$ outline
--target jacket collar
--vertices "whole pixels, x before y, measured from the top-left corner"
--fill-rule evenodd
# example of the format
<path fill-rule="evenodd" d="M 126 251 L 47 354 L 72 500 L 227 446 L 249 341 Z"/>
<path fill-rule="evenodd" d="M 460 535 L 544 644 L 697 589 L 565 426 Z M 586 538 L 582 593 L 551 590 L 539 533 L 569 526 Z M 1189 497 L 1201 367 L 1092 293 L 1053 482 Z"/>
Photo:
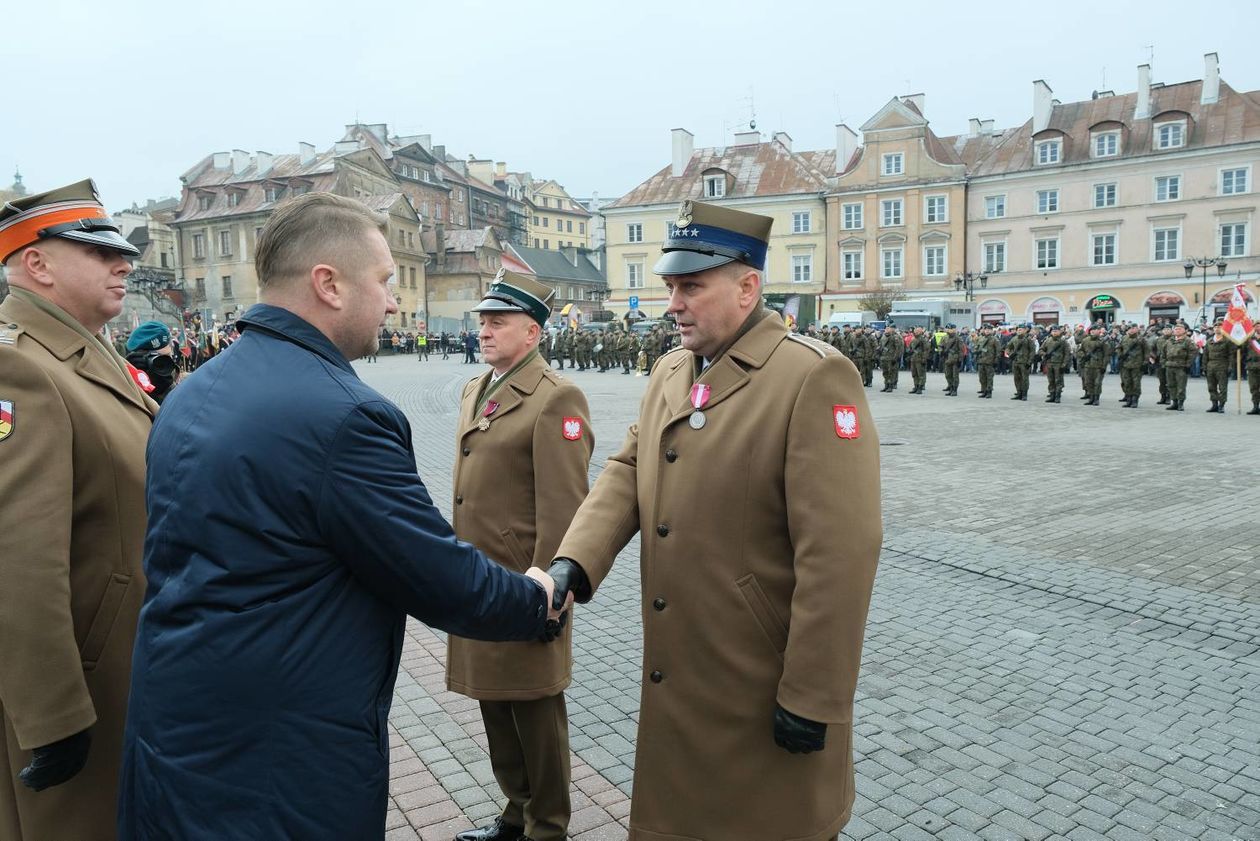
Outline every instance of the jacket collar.
<path fill-rule="evenodd" d="M 352 375 L 357 376 L 348 360 L 326 335 L 308 322 L 292 312 L 281 307 L 267 304 L 255 304 L 237 322 L 237 328 L 242 334 L 248 329 L 256 329 L 297 345 L 324 358 Z"/>
<path fill-rule="evenodd" d="M 761 368 L 787 335 L 787 328 L 778 313 L 769 310 L 693 381 L 709 385 L 711 389 L 705 409 L 713 407 L 743 387 L 749 380 L 749 370 Z M 690 399 L 696 356 L 691 353 L 679 353 L 666 380 L 666 399 L 671 415 L 671 422 L 690 414 L 693 410 Z"/>
<path fill-rule="evenodd" d="M 495 392 L 492 399 L 499 404 L 491 417 L 492 422 L 498 420 L 518 407 L 526 397 L 534 392 L 544 377 L 549 364 L 543 361 L 540 355 L 536 353 L 520 367 L 506 375 L 506 379 Z M 477 410 L 481 395 L 488 384 L 492 371 L 487 371 L 477 378 L 466 394 L 466 404 L 462 413 L 460 434 L 461 438 L 475 429 L 482 416 Z"/>

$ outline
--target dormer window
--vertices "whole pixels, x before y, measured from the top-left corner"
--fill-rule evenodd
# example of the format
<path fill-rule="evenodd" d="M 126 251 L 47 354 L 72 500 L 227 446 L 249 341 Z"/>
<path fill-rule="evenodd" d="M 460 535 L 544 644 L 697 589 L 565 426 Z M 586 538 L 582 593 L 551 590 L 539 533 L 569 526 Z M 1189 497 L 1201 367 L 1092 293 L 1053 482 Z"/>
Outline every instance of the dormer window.
<path fill-rule="evenodd" d="M 902 175 L 904 172 L 904 154 L 899 152 L 897 153 L 890 153 L 882 155 L 882 174 L 885 176 L 891 176 Z"/>
<path fill-rule="evenodd" d="M 198 208 L 202 211 L 209 210 L 213 202 L 213 196 L 209 194 L 201 194 L 198 198 Z"/>
<path fill-rule="evenodd" d="M 228 205 L 230 207 L 235 207 L 239 205 L 241 193 L 238 191 L 230 191 L 227 193 Z"/>
<path fill-rule="evenodd" d="M 1093 152 L 1095 158 L 1099 158 L 1115 156 L 1119 154 L 1120 142 L 1120 137 L 1119 132 L 1111 131 L 1095 134 L 1093 138 Z"/>
<path fill-rule="evenodd" d="M 1062 159 L 1062 142 L 1061 138 L 1056 138 L 1052 140 L 1041 141 L 1035 144 L 1036 148 L 1036 160 L 1038 165 L 1047 165 L 1059 163 Z"/>
<path fill-rule="evenodd" d="M 1185 131 L 1186 125 L 1184 121 L 1177 121 L 1156 125 L 1155 130 L 1155 144 L 1157 149 L 1167 149 L 1180 148 L 1185 145 Z"/>
<path fill-rule="evenodd" d="M 264 191 L 266 202 L 274 202 L 279 200 L 282 192 L 282 188 L 278 186 L 267 186 Z"/>
<path fill-rule="evenodd" d="M 706 198 L 720 198 L 725 196 L 726 192 L 726 176 L 721 174 L 706 176 L 704 179 L 704 194 Z"/>

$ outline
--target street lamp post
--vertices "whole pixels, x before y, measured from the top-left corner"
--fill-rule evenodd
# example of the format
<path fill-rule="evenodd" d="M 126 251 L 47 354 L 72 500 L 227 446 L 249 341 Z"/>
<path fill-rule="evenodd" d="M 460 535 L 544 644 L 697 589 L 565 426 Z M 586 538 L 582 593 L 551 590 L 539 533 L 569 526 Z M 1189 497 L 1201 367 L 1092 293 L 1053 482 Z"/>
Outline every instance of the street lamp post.
<path fill-rule="evenodd" d="M 1200 325 L 1205 325 L 1207 321 L 1206 315 L 1207 299 L 1206 293 L 1207 285 L 1207 269 L 1212 266 L 1216 266 L 1219 277 L 1224 277 L 1228 263 L 1224 257 L 1204 257 L 1202 258 L 1188 258 L 1183 265 L 1184 272 L 1187 279 L 1191 278 L 1196 267 L 1202 268 L 1202 287 L 1201 300 Z"/>
<path fill-rule="evenodd" d="M 598 313 L 602 314 L 602 308 L 603 302 L 608 296 L 608 291 L 601 287 L 594 287 L 588 290 L 588 295 L 589 299 L 595 302 Z"/>
<path fill-rule="evenodd" d="M 954 280 L 955 289 L 958 291 L 964 291 L 965 295 L 964 301 L 974 301 L 974 290 L 976 282 L 978 281 L 982 290 L 987 288 L 988 275 L 984 273 L 977 273 L 968 272 L 957 274 Z"/>

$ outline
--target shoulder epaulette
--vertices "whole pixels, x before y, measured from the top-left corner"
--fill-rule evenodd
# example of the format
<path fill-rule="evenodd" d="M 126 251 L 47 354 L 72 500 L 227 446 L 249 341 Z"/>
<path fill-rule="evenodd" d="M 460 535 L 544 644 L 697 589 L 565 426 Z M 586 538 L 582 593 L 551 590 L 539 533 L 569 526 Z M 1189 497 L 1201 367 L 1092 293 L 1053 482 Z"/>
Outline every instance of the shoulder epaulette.
<path fill-rule="evenodd" d="M 831 353 L 840 353 L 837 350 L 828 344 L 817 339 L 793 333 L 788 333 L 787 338 L 792 341 L 796 342 L 812 350 L 820 356 L 824 358 Z"/>

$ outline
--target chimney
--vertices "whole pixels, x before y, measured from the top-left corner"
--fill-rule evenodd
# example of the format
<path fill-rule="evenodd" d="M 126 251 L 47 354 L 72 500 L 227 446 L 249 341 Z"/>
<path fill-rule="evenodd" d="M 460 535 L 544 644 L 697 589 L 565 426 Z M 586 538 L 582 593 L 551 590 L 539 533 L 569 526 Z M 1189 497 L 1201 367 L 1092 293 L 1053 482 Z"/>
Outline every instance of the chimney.
<path fill-rule="evenodd" d="M 496 178 L 503 178 L 507 176 L 506 163 L 504 162 L 495 162 L 495 174 Z"/>
<path fill-rule="evenodd" d="M 968 137 L 974 138 L 979 135 L 981 127 L 981 121 L 977 118 L 970 118 L 969 120 Z"/>
<path fill-rule="evenodd" d="M 761 143 L 761 133 L 752 129 L 751 131 L 737 132 L 734 135 L 734 146 L 756 145 Z"/>
<path fill-rule="evenodd" d="M 1213 104 L 1219 101 L 1219 89 L 1220 85 L 1219 68 L 1219 58 L 1216 52 L 1205 54 L 1205 68 L 1201 98 L 1201 105 Z"/>
<path fill-rule="evenodd" d="M 680 178 L 684 173 L 694 152 L 694 135 L 686 129 L 680 128 L 675 128 L 671 130 L 672 142 L 672 163 L 671 176 Z"/>
<path fill-rule="evenodd" d="M 273 165 L 274 160 L 274 156 L 267 152 L 259 150 L 256 154 L 257 170 L 259 174 L 269 171 Z"/>
<path fill-rule="evenodd" d="M 387 144 L 387 124 L 373 124 L 365 125 L 364 128 L 374 135 L 382 144 Z"/>
<path fill-rule="evenodd" d="M 299 142 L 299 157 L 301 165 L 307 165 L 314 162 L 316 155 L 314 146 L 306 142 Z"/>
<path fill-rule="evenodd" d="M 231 155 L 227 152 L 214 152 L 213 167 L 216 169 L 227 169 L 231 164 Z"/>
<path fill-rule="evenodd" d="M 351 141 L 337 141 L 334 145 L 334 154 L 339 156 L 351 153 L 359 149 L 359 145 L 357 141 L 349 140 Z"/>
<path fill-rule="evenodd" d="M 446 150 L 444 145 L 436 145 L 430 150 L 432 155 L 440 162 L 447 163 L 446 154 Z"/>
<path fill-rule="evenodd" d="M 980 128 L 981 133 L 987 135 L 992 135 L 994 132 L 994 120 L 991 119 L 981 121 Z"/>
<path fill-rule="evenodd" d="M 566 246 L 559 248 L 564 257 L 575 267 L 577 266 L 577 251 L 576 247 L 570 246 Z"/>
<path fill-rule="evenodd" d="M 1052 109 L 1052 89 L 1042 80 L 1036 80 L 1033 84 L 1034 89 L 1033 106 L 1033 122 L 1032 131 L 1034 135 L 1047 128 L 1050 120 Z"/>
<path fill-rule="evenodd" d="M 232 152 L 232 166 L 233 174 L 238 175 L 244 172 L 248 167 L 250 163 L 250 156 L 248 152 L 239 149 Z"/>
<path fill-rule="evenodd" d="M 1138 81 L 1137 96 L 1134 119 L 1147 119 L 1151 116 L 1150 109 L 1150 65 L 1145 64 L 1138 66 Z"/>
<path fill-rule="evenodd" d="M 917 93 L 900 97 L 904 103 L 912 104 L 918 111 L 921 116 L 925 114 L 925 93 Z"/>
<path fill-rule="evenodd" d="M 773 139 L 781 144 L 787 151 L 791 152 L 792 148 L 792 139 L 790 135 L 785 132 L 780 131 L 773 134 Z"/>
<path fill-rule="evenodd" d="M 836 129 L 836 173 L 840 174 L 844 172 L 849 161 L 858 147 L 860 137 L 845 124 L 837 124 Z"/>
<path fill-rule="evenodd" d="M 438 221 L 435 225 L 435 245 L 437 269 L 440 272 L 445 269 L 446 261 L 445 223 Z"/>

